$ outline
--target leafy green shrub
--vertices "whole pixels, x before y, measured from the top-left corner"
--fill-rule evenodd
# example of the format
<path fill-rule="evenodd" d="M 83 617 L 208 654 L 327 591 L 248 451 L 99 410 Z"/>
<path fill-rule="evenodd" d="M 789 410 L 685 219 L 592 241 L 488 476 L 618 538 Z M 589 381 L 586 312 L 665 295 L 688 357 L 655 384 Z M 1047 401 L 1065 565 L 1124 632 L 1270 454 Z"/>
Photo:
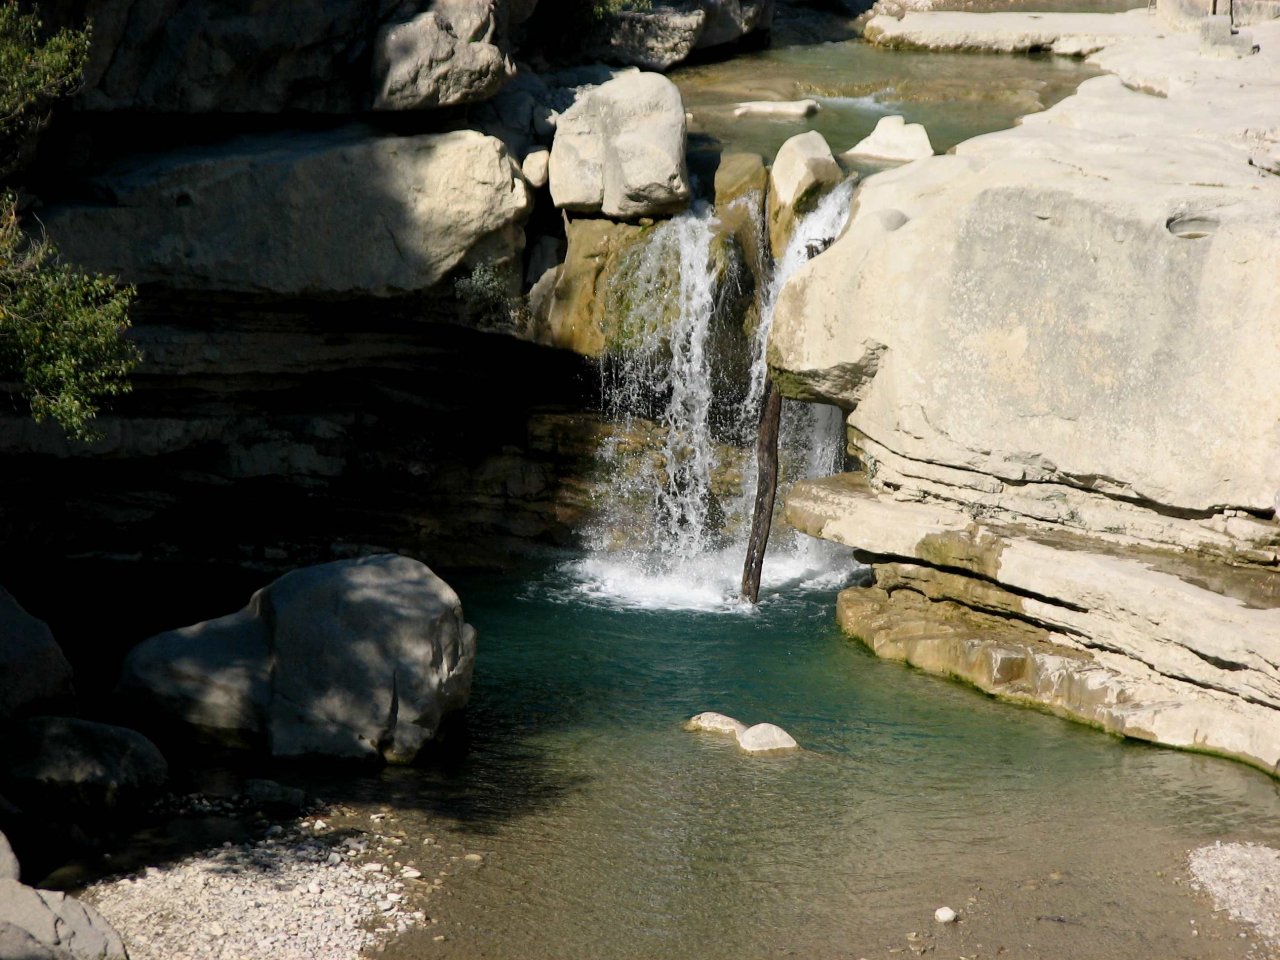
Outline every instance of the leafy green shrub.
<path fill-rule="evenodd" d="M 14 381 L 35 420 L 53 419 L 73 438 L 87 440 L 95 436 L 90 424 L 102 399 L 128 392 L 128 375 L 141 359 L 138 349 L 123 338 L 135 290 L 117 285 L 113 277 L 80 273 L 58 262 L 55 249 L 43 236 L 28 237 L 22 229 L 15 194 L 0 194 L 0 379 Z M 53 99 L 71 92 L 79 80 L 89 49 L 89 31 L 61 31 L 42 41 L 40 20 L 20 11 L 15 1 L 0 2 L 0 175 L 11 175 L 19 166 Z"/>

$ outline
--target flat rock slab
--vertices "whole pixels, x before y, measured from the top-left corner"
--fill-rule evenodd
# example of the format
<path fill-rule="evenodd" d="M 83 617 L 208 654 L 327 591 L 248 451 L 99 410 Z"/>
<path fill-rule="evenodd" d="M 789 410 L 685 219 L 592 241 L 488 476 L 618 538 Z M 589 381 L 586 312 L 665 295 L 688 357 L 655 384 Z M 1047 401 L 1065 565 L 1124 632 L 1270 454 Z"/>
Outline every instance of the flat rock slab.
<path fill-rule="evenodd" d="M 1168 27 L 1145 9 L 1121 14 L 1080 13 L 1021 13 L 907 12 L 901 20 L 885 15 L 873 17 L 866 27 L 865 37 L 877 45 L 912 49 L 1014 53 L 1048 50 L 1061 55 L 1085 56 L 1125 39 L 1157 37 Z"/>

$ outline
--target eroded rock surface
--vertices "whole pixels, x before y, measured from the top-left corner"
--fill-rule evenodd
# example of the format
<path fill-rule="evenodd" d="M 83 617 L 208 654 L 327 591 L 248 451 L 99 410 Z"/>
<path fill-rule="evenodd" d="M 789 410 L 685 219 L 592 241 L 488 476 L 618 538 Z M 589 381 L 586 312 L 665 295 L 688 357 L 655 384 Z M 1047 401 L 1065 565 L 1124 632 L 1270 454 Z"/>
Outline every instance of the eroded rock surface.
<path fill-rule="evenodd" d="M 553 200 L 558 208 L 577 213 L 600 213 L 618 220 L 677 213 L 688 205 L 690 194 L 685 158 L 686 120 L 681 94 L 672 82 L 655 73 L 630 73 L 590 89 L 559 117 L 549 162 L 549 181 Z"/>
<path fill-rule="evenodd" d="M 589 32 L 582 43 L 582 54 L 612 62 L 638 66 L 650 70 L 665 70 L 685 60 L 696 50 L 739 43 L 749 38 L 767 37 L 772 25 L 775 0 L 682 0 L 675 3 L 657 3 L 646 9 L 624 9 L 604 15 L 597 28 Z"/>
<path fill-rule="evenodd" d="M 1280 756 L 1280 525 L 1276 517 L 1280 472 L 1280 397 L 1268 385 L 1280 367 L 1280 181 L 1250 161 L 1280 141 L 1280 129 L 1258 123 L 1280 92 L 1279 25 L 1255 27 L 1261 52 L 1236 60 L 1202 56 L 1195 35 L 1131 40 L 1111 46 L 1096 59 L 1115 74 L 1086 81 L 1077 94 L 1016 128 L 962 143 L 952 156 L 927 158 L 864 183 L 846 234 L 794 276 L 780 297 L 769 348 L 770 365 L 784 394 L 836 403 L 849 411 L 849 438 L 863 476 L 799 484 L 788 502 L 787 518 L 801 530 L 854 546 L 875 569 L 875 586 L 847 590 L 841 601 L 841 623 L 881 653 L 1138 738 L 1226 754 L 1274 772 Z"/>
<path fill-rule="evenodd" d="M 170 288 L 313 296 L 331 294 L 385 296 L 434 288 L 455 268 L 485 264 L 513 265 L 523 247 L 523 223 L 532 205 L 525 182 L 501 141 L 470 130 L 395 138 L 356 125 L 325 133 L 282 133 L 237 138 L 218 146 L 192 148 L 120 167 L 95 181 L 112 203 L 53 207 L 41 218 L 67 261 L 139 283 L 158 283 Z"/>
<path fill-rule="evenodd" d="M 811 210 L 823 192 L 844 179 L 844 174 L 821 133 L 810 131 L 790 138 L 780 148 L 769 173 L 768 222 L 770 242 L 773 256 L 778 259 L 783 255 L 798 217 Z"/>

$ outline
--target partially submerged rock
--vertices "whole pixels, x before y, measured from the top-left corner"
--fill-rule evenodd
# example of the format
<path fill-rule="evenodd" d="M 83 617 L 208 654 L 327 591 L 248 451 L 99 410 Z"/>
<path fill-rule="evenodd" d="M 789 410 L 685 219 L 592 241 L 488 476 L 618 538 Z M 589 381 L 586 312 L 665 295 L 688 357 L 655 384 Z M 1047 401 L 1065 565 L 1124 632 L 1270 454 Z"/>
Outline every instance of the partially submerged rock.
<path fill-rule="evenodd" d="M 716 712 L 706 712 L 693 716 L 686 724 L 686 730 L 727 733 L 737 736 L 747 729 L 746 725 L 735 719 Z"/>
<path fill-rule="evenodd" d="M 686 120 L 680 93 L 673 83 L 657 73 L 628 73 L 587 91 L 558 119 L 549 162 L 549 184 L 556 207 L 578 213 L 601 213 L 611 218 L 626 219 L 673 214 L 687 207 L 690 195 L 685 156 Z"/>
<path fill-rule="evenodd" d="M 820 111 L 821 105 L 814 99 L 805 99 L 796 101 L 748 101 L 737 104 L 734 109 L 734 116 L 761 116 L 791 118 L 799 118 L 808 117 Z"/>
<path fill-rule="evenodd" d="M 692 731 L 702 731 L 734 735 L 740 748 L 749 753 L 757 754 L 790 752 L 801 749 L 795 740 L 782 728 L 772 723 L 760 723 L 750 727 L 729 716 L 714 712 L 705 712 L 696 715 L 686 722 L 685 728 Z"/>
<path fill-rule="evenodd" d="M 761 723 L 752 726 L 739 733 L 737 738 L 740 748 L 749 753 L 777 753 L 794 751 L 800 749 L 797 743 L 783 728 L 771 723 Z"/>
<path fill-rule="evenodd" d="M 843 154 L 841 158 L 876 159 L 906 162 L 934 155 L 934 151 L 925 128 L 922 124 L 907 124 L 902 116 L 890 115 L 880 119 L 872 133 Z"/>
<path fill-rule="evenodd" d="M 8 960 L 127 960 L 128 953 L 119 935 L 93 906 L 59 892 L 32 889 L 11 879 L 0 879 L 0 956 Z"/>
<path fill-rule="evenodd" d="M 268 748 L 274 756 L 321 755 L 409 762 L 437 733 L 442 719 L 467 703 L 475 657 L 475 630 L 463 621 L 460 602 L 451 588 L 419 561 L 395 555 L 380 555 L 295 570 L 257 592 L 241 613 L 152 638 L 137 647 L 126 661 L 121 691 L 133 703 L 143 700 L 165 721 L 216 734 L 225 742 L 254 742 L 264 729 Z"/>

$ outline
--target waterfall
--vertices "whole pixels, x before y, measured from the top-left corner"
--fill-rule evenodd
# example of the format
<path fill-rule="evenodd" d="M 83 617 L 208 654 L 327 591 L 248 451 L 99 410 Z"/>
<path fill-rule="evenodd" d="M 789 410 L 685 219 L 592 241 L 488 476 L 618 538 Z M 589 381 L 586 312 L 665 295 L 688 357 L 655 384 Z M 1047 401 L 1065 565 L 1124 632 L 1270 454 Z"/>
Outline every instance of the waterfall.
<path fill-rule="evenodd" d="M 790 244 L 757 297 L 758 323 L 753 331 L 741 331 L 741 317 L 718 317 L 717 284 L 722 284 L 724 265 L 714 254 L 718 221 L 704 204 L 659 225 L 625 257 L 608 307 L 615 332 L 602 368 L 603 407 L 618 428 L 601 453 L 608 473 L 601 485 L 599 517 L 587 534 L 587 557 L 570 565 L 582 592 L 613 602 L 650 607 L 739 608 L 737 593 L 755 483 L 754 440 L 767 373 L 765 349 L 777 295 L 792 273 L 839 232 L 848 214 L 852 186 L 842 184 L 799 221 Z M 787 401 L 779 440 L 784 473 L 780 493 L 798 477 L 826 475 L 841 469 L 843 458 L 843 418 L 837 408 Z M 765 586 L 843 576 L 850 566 L 847 551 L 800 535 L 779 524 L 765 562 Z M 725 404 L 715 391 L 721 377 L 716 338 L 733 325 L 750 359 L 746 385 L 734 385 L 741 402 Z"/>

